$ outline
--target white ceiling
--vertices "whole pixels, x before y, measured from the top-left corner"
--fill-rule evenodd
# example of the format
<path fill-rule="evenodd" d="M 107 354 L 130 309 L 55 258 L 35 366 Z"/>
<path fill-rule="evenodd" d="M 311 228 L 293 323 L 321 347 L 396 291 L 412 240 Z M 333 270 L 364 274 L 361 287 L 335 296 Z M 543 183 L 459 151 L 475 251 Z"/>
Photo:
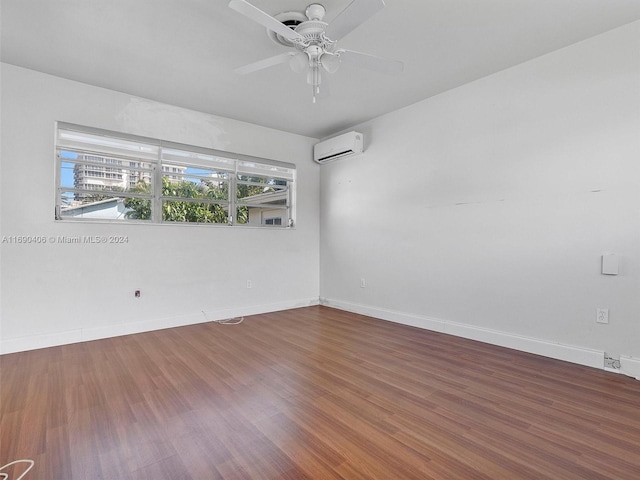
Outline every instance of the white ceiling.
<path fill-rule="evenodd" d="M 244 76 L 233 73 L 234 68 L 287 51 L 267 38 L 265 29 L 229 8 L 227 0 L 1 0 L 1 55 L 4 62 L 149 99 L 318 138 L 322 138 L 356 124 L 636 20 L 640 19 L 640 0 L 386 0 L 386 7 L 341 40 L 340 47 L 404 61 L 405 69 L 400 75 L 391 76 L 360 69 L 345 63 L 329 80 L 330 95 L 313 104 L 304 76 L 293 72 L 284 64 Z M 248 0 L 256 6 L 273 15 L 287 11 L 304 11 L 310 0 Z M 325 20 L 330 22 L 351 0 L 323 0 L 327 13 Z"/>

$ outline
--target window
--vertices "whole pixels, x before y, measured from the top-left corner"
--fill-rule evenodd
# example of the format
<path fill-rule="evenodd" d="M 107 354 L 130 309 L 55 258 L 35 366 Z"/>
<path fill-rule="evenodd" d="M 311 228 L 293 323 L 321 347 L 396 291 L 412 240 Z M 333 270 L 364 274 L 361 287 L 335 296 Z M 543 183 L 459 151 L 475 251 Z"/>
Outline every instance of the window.
<path fill-rule="evenodd" d="M 272 218 L 267 218 L 264 223 L 267 225 L 281 225 L 282 223 L 282 219 L 279 217 L 270 217 Z"/>
<path fill-rule="evenodd" d="M 57 175 L 56 220 L 107 220 L 158 223 L 191 223 L 285 227 L 293 225 L 293 210 L 295 166 L 287 163 L 109 132 L 59 122 L 57 130 Z"/>

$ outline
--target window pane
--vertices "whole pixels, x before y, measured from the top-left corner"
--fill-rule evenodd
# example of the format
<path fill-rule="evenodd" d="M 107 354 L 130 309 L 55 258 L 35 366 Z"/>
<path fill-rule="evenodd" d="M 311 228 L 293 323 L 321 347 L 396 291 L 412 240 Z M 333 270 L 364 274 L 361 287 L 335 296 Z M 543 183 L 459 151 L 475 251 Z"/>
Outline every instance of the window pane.
<path fill-rule="evenodd" d="M 162 148 L 162 162 L 166 164 L 178 164 L 195 166 L 214 169 L 222 171 L 231 172 L 235 171 L 235 161 L 231 159 L 203 153 L 199 152 L 182 150 L 167 148 Z"/>
<path fill-rule="evenodd" d="M 286 180 L 265 176 L 238 174 L 237 181 L 236 199 L 239 205 L 237 209 L 236 223 L 267 226 L 277 226 L 288 225 L 289 211 L 289 186 Z M 265 220 L 271 218 L 270 222 Z M 288 220 L 283 221 L 284 217 Z"/>
<path fill-rule="evenodd" d="M 287 195 L 287 181 L 265 177 L 238 175 L 237 180 L 237 187 L 236 198 L 244 203 L 272 203 L 277 202 L 281 204 L 285 204 Z"/>
<path fill-rule="evenodd" d="M 228 209 L 221 205 L 215 204 L 206 204 L 198 202 L 181 201 L 165 200 L 162 207 L 163 221 L 170 222 L 205 223 L 209 223 L 224 224 L 228 223 Z"/>
<path fill-rule="evenodd" d="M 65 192 L 63 191 L 61 195 L 62 199 L 60 210 L 60 217 L 64 218 L 112 220 L 123 220 L 127 219 L 136 220 L 150 220 L 151 216 L 151 200 L 138 198 L 124 198 L 102 193 L 96 194 L 94 198 L 85 197 L 80 200 L 75 200 L 76 192 Z"/>
<path fill-rule="evenodd" d="M 200 198 L 210 200 L 228 201 L 228 193 L 229 189 L 228 178 L 228 173 L 214 170 L 184 166 L 170 165 L 163 165 L 163 190 L 162 195 L 166 197 L 193 198 L 195 199 Z"/>
<path fill-rule="evenodd" d="M 238 173 L 249 176 L 254 175 L 289 181 L 293 181 L 294 179 L 295 170 L 289 167 L 274 165 L 264 163 L 244 161 L 238 161 Z"/>
<path fill-rule="evenodd" d="M 98 192 L 109 194 L 124 192 L 151 194 L 151 164 L 136 162 L 109 157 L 84 154 L 68 151 L 60 151 L 60 187 L 67 189 L 85 190 L 87 192 L 76 192 L 75 201 L 94 201 Z"/>
<path fill-rule="evenodd" d="M 59 129 L 57 143 L 58 147 L 73 151 L 84 152 L 99 152 L 99 154 L 125 157 L 127 158 L 132 157 L 136 159 L 144 159 L 148 161 L 155 161 L 158 155 L 159 147 L 157 146 L 119 138 L 85 132 L 76 131 L 69 129 Z"/>

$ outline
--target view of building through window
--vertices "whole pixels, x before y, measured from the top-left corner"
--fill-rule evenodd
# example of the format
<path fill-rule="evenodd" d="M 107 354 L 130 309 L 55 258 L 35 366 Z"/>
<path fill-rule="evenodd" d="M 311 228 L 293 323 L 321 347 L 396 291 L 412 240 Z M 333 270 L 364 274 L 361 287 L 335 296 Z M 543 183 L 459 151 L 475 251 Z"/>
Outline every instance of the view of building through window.
<path fill-rule="evenodd" d="M 57 219 L 106 220 L 193 223 L 287 227 L 293 224 L 292 207 L 295 165 L 243 156 L 221 156 L 220 152 L 208 150 L 129 136 L 119 137 L 115 134 L 82 127 L 60 124 L 58 130 L 57 152 L 58 172 Z"/>

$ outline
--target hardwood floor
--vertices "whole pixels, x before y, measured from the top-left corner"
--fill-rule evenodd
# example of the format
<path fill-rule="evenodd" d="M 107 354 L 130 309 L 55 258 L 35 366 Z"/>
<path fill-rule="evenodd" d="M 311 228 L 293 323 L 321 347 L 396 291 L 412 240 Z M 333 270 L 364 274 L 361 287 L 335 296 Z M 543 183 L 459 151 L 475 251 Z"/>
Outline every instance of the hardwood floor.
<path fill-rule="evenodd" d="M 624 376 L 335 310 L 325 307 L 312 307 L 248 317 L 241 325 L 227 326 L 210 323 L 0 356 L 1 412 L 0 466 L 23 457 L 36 462 L 24 480 L 169 479 L 537 479 L 640 479 L 640 382 Z M 15 476 L 25 468 L 16 465 Z"/>

